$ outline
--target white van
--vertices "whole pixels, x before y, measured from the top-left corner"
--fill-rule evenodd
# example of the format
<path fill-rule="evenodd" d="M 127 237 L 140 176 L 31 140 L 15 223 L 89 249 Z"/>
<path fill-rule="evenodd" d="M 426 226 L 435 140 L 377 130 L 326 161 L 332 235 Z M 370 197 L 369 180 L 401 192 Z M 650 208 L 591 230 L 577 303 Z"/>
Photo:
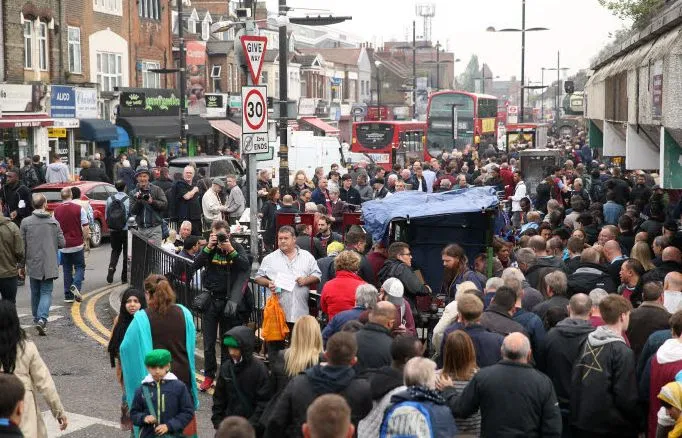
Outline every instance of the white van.
<path fill-rule="evenodd" d="M 328 137 L 314 136 L 312 131 L 289 131 L 289 150 L 288 154 L 289 172 L 289 184 L 293 184 L 293 177 L 298 170 L 303 170 L 309 178 L 313 178 L 316 167 L 323 166 L 326 175 L 331 169 L 331 164 L 339 164 L 341 173 L 345 173 L 342 160 L 341 145 L 338 138 L 334 137 Z M 279 185 L 279 159 L 276 154 L 279 149 L 279 138 L 275 143 L 271 143 L 274 148 L 273 160 L 258 162 L 258 169 L 270 169 L 273 173 L 273 186 Z"/>

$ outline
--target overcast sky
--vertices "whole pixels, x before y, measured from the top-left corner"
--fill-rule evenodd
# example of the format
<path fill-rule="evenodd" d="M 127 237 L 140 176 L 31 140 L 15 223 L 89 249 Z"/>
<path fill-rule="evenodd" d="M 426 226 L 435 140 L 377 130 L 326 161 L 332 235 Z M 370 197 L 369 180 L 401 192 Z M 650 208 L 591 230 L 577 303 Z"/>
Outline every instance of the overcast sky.
<path fill-rule="evenodd" d="M 561 67 L 570 67 L 569 74 L 589 66 L 589 61 L 609 40 L 609 33 L 623 27 L 623 23 L 599 5 L 598 0 L 526 0 L 526 27 L 548 27 L 549 31 L 527 33 L 526 44 L 526 77 L 531 81 L 540 81 L 542 67 L 556 67 L 557 50 L 561 50 Z M 436 15 L 433 19 L 432 39 L 447 45 L 463 61 L 456 65 L 456 73 L 460 74 L 472 54 L 478 54 L 480 62 L 486 62 L 491 68 L 495 76 L 507 79 L 513 75 L 520 77 L 520 57 L 521 35 L 517 33 L 489 33 L 485 31 L 488 26 L 516 28 L 521 28 L 521 0 L 432 0 L 424 3 L 433 3 L 436 8 Z M 412 21 L 415 17 L 415 0 L 287 0 L 287 6 L 306 8 L 327 8 L 335 15 L 351 15 L 353 20 L 336 26 L 368 42 L 376 42 L 405 39 L 406 32 L 411 36 Z M 423 35 L 423 19 L 417 19 L 417 36 Z M 267 0 L 269 10 L 277 11 L 277 0 Z M 301 11 L 290 12 L 290 16 L 300 16 L 310 11 Z M 556 73 L 545 73 L 552 77 L 556 78 Z"/>

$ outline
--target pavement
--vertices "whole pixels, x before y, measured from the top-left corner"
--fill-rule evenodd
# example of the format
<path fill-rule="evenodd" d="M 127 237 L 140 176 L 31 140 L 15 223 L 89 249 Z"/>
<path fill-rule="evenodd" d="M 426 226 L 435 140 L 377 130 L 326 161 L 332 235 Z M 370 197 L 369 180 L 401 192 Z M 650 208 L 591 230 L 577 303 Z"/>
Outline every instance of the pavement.
<path fill-rule="evenodd" d="M 61 277 L 55 281 L 47 336 L 39 336 L 32 325 L 30 296 L 28 284 L 20 287 L 17 296 L 17 308 L 21 322 L 30 338 L 35 342 L 43 360 L 49 368 L 62 402 L 67 412 L 68 428 L 63 432 L 59 432 L 57 422 L 53 419 L 47 406 L 40 397 L 40 404 L 48 431 L 48 437 L 91 438 L 129 438 L 131 433 L 121 431 L 119 427 L 121 395 L 122 391 L 115 377 L 115 371 L 110 366 L 109 354 L 106 350 L 114 318 L 119 306 L 116 301 L 127 286 L 120 283 L 120 262 L 114 284 L 107 284 L 106 279 L 110 248 L 106 239 L 100 248 L 94 248 L 86 258 L 86 270 L 82 293 L 84 298 L 82 303 L 67 304 L 63 302 L 63 281 Z M 197 413 L 199 437 L 214 437 L 214 431 L 210 420 L 212 401 L 209 394 L 200 394 L 200 407 Z"/>

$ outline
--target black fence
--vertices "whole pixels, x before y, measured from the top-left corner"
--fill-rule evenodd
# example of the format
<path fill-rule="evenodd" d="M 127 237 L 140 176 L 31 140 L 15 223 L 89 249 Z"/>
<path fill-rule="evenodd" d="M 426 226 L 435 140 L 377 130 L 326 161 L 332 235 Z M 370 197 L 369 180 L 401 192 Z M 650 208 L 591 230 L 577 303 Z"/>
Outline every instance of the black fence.
<path fill-rule="evenodd" d="M 151 274 L 158 274 L 166 276 L 169 280 L 176 294 L 178 304 L 182 304 L 193 312 L 196 328 L 201 331 L 201 321 L 200 314 L 194 311 L 191 306 L 194 298 L 202 291 L 201 287 L 203 270 L 195 271 L 191 269 L 192 261 L 167 251 L 147 241 L 138 231 L 130 229 L 131 239 L 130 281 L 132 286 L 143 290 L 144 280 Z M 245 293 L 253 294 L 254 309 L 249 320 L 250 325 L 259 332 L 262 324 L 262 313 L 265 303 L 265 288 L 256 284 L 252 277 L 246 286 Z"/>

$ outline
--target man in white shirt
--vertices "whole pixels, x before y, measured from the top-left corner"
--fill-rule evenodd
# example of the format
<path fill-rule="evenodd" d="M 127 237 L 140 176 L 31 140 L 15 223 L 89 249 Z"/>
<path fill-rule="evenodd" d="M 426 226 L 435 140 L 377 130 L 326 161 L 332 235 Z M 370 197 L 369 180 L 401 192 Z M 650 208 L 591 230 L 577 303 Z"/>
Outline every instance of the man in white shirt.
<path fill-rule="evenodd" d="M 307 251 L 300 249 L 296 244 L 295 230 L 289 226 L 282 226 L 277 233 L 278 249 L 265 257 L 260 266 L 255 279 L 256 283 L 269 289 L 271 294 L 278 294 L 279 302 L 286 316 L 287 323 L 292 327 L 299 317 L 309 315 L 308 300 L 310 293 L 310 287 L 318 283 L 321 277 L 321 272 L 314 257 Z M 272 354 L 284 347 L 284 342 L 268 344 L 268 355 Z"/>
<path fill-rule="evenodd" d="M 227 211 L 227 206 L 223 205 L 220 199 L 220 193 L 225 187 L 225 183 L 219 178 L 214 178 L 212 181 L 212 188 L 206 192 L 202 198 L 203 226 L 204 230 L 210 230 L 213 220 L 222 220 L 222 213 Z"/>
<path fill-rule="evenodd" d="M 527 197 L 527 189 L 524 181 L 523 180 L 523 176 L 521 170 L 515 170 L 513 174 L 513 178 L 516 185 L 515 186 L 514 195 L 510 197 L 512 204 L 512 225 L 517 228 L 521 226 L 521 213 L 522 211 L 520 203 L 521 199 Z"/>

